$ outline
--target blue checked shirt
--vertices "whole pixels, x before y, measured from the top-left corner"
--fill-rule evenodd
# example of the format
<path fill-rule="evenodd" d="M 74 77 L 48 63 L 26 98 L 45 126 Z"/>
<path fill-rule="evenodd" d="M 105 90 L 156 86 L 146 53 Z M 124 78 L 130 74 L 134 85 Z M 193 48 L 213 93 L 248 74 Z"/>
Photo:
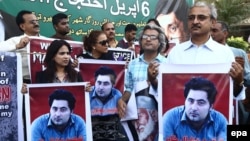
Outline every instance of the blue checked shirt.
<path fill-rule="evenodd" d="M 127 71 L 125 75 L 125 90 L 131 93 L 135 86 L 136 82 L 144 81 L 147 80 L 148 74 L 147 70 L 149 63 L 144 60 L 144 54 L 139 57 L 134 59 L 129 62 Z M 154 61 L 156 61 L 160 63 L 162 63 L 166 62 L 166 58 L 163 56 L 159 54 L 158 55 Z"/>

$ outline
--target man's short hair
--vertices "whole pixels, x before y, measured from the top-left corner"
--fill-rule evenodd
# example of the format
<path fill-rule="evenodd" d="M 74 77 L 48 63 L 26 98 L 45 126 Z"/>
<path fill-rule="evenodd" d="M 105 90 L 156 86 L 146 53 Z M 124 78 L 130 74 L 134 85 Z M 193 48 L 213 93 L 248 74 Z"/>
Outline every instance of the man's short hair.
<path fill-rule="evenodd" d="M 215 86 L 212 82 L 205 78 L 201 77 L 193 77 L 195 78 L 191 78 L 185 85 L 184 93 L 184 97 L 187 98 L 188 94 L 191 89 L 194 90 L 198 90 L 205 91 L 207 94 L 207 98 L 210 104 L 210 105 L 214 103 L 216 95 L 217 95 L 217 91 Z"/>
<path fill-rule="evenodd" d="M 52 21 L 53 25 L 57 25 L 60 21 L 62 19 L 68 19 L 68 16 L 66 14 L 62 13 L 57 13 L 59 14 L 55 14 L 52 18 Z"/>
<path fill-rule="evenodd" d="M 108 24 L 109 23 L 113 24 L 113 26 L 115 25 L 111 22 L 105 22 L 103 25 L 102 23 L 101 30 L 104 31 L 104 26 Z"/>
<path fill-rule="evenodd" d="M 134 31 L 137 31 L 137 27 L 133 24 L 127 24 L 124 30 L 126 34 L 126 32 Z"/>
<path fill-rule="evenodd" d="M 98 70 L 96 70 L 95 74 L 95 78 L 96 80 L 98 76 L 101 75 L 109 75 L 111 80 L 112 84 L 115 84 L 116 78 L 116 74 L 114 70 L 109 67 L 105 66 L 101 66 Z"/>
<path fill-rule="evenodd" d="M 26 14 L 34 14 L 30 11 L 26 10 L 22 10 L 17 14 L 16 19 L 16 23 L 21 31 L 24 31 L 20 28 L 20 24 L 23 24 L 25 22 L 23 16 Z"/>
<path fill-rule="evenodd" d="M 229 30 L 228 26 L 225 22 L 221 21 L 219 21 L 215 22 L 221 24 L 221 30 L 229 32 Z"/>
<path fill-rule="evenodd" d="M 74 109 L 76 100 L 72 93 L 66 90 L 62 89 L 57 89 L 52 93 L 50 94 L 49 99 L 49 106 L 51 107 L 52 104 L 54 100 L 66 100 L 68 103 L 68 105 L 71 111 Z"/>

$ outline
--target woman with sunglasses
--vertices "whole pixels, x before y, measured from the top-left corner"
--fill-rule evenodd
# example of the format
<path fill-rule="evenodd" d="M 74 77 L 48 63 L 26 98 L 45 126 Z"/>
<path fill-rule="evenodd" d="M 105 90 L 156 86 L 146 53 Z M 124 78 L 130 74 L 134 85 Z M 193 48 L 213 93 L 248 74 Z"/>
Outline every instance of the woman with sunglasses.
<path fill-rule="evenodd" d="M 112 54 L 108 52 L 108 42 L 106 34 L 102 31 L 98 30 L 92 30 L 88 35 L 84 37 L 83 42 L 84 48 L 86 52 L 82 54 L 78 55 L 78 58 L 92 59 L 109 60 L 114 60 Z"/>

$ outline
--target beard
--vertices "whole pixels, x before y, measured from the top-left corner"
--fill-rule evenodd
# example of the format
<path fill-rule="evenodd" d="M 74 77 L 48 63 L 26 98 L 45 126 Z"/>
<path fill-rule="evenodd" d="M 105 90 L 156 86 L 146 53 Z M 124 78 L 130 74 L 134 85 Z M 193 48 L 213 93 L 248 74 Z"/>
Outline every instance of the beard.
<path fill-rule="evenodd" d="M 153 117 L 149 116 L 148 122 L 144 127 L 144 131 L 140 133 L 138 132 L 137 132 L 139 139 L 139 141 L 143 141 L 144 140 L 154 131 L 155 123 L 152 118 Z"/>

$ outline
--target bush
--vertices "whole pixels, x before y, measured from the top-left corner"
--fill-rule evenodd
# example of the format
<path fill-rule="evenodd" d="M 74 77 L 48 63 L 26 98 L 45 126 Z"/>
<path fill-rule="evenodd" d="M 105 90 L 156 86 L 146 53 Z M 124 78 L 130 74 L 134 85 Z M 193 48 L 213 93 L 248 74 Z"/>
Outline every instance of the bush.
<path fill-rule="evenodd" d="M 249 43 L 245 41 L 244 41 L 243 37 L 237 37 L 231 36 L 231 37 L 227 39 L 227 43 L 229 46 L 242 49 L 248 52 L 249 50 L 250 52 L 249 47 Z"/>

